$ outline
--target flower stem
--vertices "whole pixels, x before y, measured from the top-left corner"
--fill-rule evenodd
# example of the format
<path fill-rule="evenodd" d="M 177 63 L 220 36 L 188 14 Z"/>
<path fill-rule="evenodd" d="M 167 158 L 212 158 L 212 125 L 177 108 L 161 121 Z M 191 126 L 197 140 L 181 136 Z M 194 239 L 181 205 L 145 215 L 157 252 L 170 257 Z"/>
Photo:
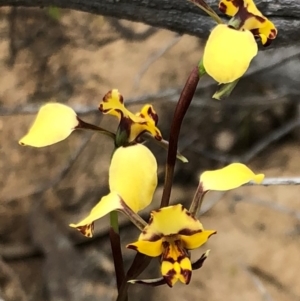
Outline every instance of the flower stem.
<path fill-rule="evenodd" d="M 78 117 L 77 118 L 77 119 L 79 123 L 76 129 L 91 130 L 99 132 L 104 135 L 108 136 L 114 140 L 115 140 L 116 135 L 113 133 L 105 129 L 86 122 L 85 122 Z"/>
<path fill-rule="evenodd" d="M 168 206 L 171 193 L 174 171 L 176 161 L 178 141 L 181 125 L 185 115 L 193 98 L 197 85 L 199 81 L 199 74 L 198 67 L 194 67 L 190 74 L 182 91 L 178 102 L 175 111 L 171 126 L 171 130 L 170 134 L 168 154 L 166 168 L 164 187 L 161 203 L 160 207 L 164 207 Z"/>
<path fill-rule="evenodd" d="M 201 182 L 200 182 L 195 193 L 193 200 L 190 207 L 189 211 L 193 217 L 197 216 L 198 213 L 201 208 L 203 201 L 205 195 L 207 191 L 203 191 L 203 186 Z"/>
<path fill-rule="evenodd" d="M 120 237 L 119 233 L 118 214 L 116 211 L 114 211 L 110 213 L 110 229 L 109 234 L 112 252 L 113 258 L 116 277 L 117 287 L 119 293 L 120 289 L 123 282 L 125 278 L 125 273 L 124 269 L 122 252 L 121 247 Z M 125 295 L 125 301 L 127 297 Z"/>
<path fill-rule="evenodd" d="M 137 253 L 135 257 L 131 266 L 127 272 L 126 277 L 123 282 L 119 291 L 118 297 L 117 297 L 116 301 L 126 301 L 127 295 L 127 291 L 130 284 L 128 281 L 134 279 L 140 275 L 145 269 L 148 266 L 152 259 L 153 258 L 140 253 Z"/>
<path fill-rule="evenodd" d="M 147 224 L 143 219 L 142 217 L 141 217 L 136 213 L 122 200 L 122 207 L 123 207 L 122 211 L 132 222 L 140 231 L 143 231 Z"/>
<path fill-rule="evenodd" d="M 219 24 L 220 24 L 224 23 L 222 21 L 215 11 L 203 0 L 188 0 L 193 3 L 205 12 L 214 20 Z"/>

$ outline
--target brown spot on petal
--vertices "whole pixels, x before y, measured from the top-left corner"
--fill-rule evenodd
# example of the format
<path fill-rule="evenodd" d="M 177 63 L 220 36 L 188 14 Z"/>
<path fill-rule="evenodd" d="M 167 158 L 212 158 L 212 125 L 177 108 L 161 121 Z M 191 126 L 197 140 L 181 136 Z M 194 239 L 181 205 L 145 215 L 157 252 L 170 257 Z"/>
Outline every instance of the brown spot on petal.
<path fill-rule="evenodd" d="M 156 126 L 158 122 L 158 116 L 154 110 L 152 106 L 149 107 L 147 112 L 150 117 L 154 120 Z"/>
<path fill-rule="evenodd" d="M 103 102 L 108 102 L 109 100 L 112 96 L 112 90 L 109 91 L 105 94 L 103 98 Z"/>
<path fill-rule="evenodd" d="M 222 13 L 226 14 L 227 7 L 224 3 L 220 3 L 219 8 L 219 9 Z"/>
<path fill-rule="evenodd" d="M 174 286 L 172 284 L 172 280 L 176 274 L 176 271 L 174 269 L 170 269 L 172 270 L 169 270 L 167 274 L 163 276 L 168 286 L 170 287 Z"/>
<path fill-rule="evenodd" d="M 148 226 L 150 226 L 153 222 L 153 216 L 151 215 L 148 222 Z"/>
<path fill-rule="evenodd" d="M 162 136 L 160 135 L 158 131 L 156 131 L 155 139 L 159 141 L 163 140 L 162 139 Z"/>
<path fill-rule="evenodd" d="M 91 224 L 90 224 L 82 226 L 77 227 L 77 230 L 83 234 L 85 236 L 91 238 L 93 236 L 94 228 L 94 223 L 93 223 Z"/>
<path fill-rule="evenodd" d="M 181 269 L 181 274 L 184 278 L 185 279 L 185 283 L 187 286 L 190 282 L 192 274 L 192 271 L 187 269 Z"/>
<path fill-rule="evenodd" d="M 251 14 L 255 17 L 255 19 L 261 23 L 265 23 L 267 20 L 263 17 Z"/>
<path fill-rule="evenodd" d="M 216 231 L 212 233 L 207 237 L 209 238 L 213 235 L 218 233 L 216 232 L 218 231 Z"/>
<path fill-rule="evenodd" d="M 270 39 L 275 39 L 277 35 L 277 31 L 274 29 L 272 29 L 268 37 Z"/>
<path fill-rule="evenodd" d="M 180 230 L 178 233 L 178 234 L 188 236 L 190 236 L 194 234 L 202 232 L 202 229 L 197 230 L 193 230 L 187 228 Z"/>
<path fill-rule="evenodd" d="M 130 245 L 130 244 L 126 246 L 128 249 L 132 249 L 133 250 L 138 251 L 138 250 L 137 246 L 133 245 Z"/>
<path fill-rule="evenodd" d="M 104 110 L 103 108 L 103 104 L 101 103 L 99 106 L 99 110 L 104 113 L 108 113 L 107 112 L 109 110 Z M 106 112 L 105 112 L 105 111 L 106 111 Z"/>

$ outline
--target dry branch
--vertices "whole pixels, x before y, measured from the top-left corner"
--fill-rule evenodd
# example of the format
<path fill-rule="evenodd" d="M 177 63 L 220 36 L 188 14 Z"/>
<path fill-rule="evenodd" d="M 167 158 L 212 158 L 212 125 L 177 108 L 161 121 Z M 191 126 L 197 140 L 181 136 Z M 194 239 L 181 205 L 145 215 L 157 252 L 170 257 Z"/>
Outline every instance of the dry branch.
<path fill-rule="evenodd" d="M 57 6 L 62 8 L 73 9 L 101 15 L 141 22 L 157 27 L 165 28 L 183 34 L 188 34 L 197 36 L 201 38 L 207 37 L 210 29 L 214 26 L 214 22 L 203 12 L 192 4 L 185 0 L 153 0 L 149 1 L 139 0 L 124 0 L 120 1 L 106 0 L 0 0 L 0 6 L 14 6 L 37 7 Z M 278 28 L 280 33 L 272 47 L 277 47 L 287 45 L 292 45 L 299 42 L 298 33 L 298 29 L 300 25 L 300 2 L 296 0 L 275 1 L 271 0 L 258 1 L 258 7 L 275 23 Z M 217 12 L 217 1 L 213 0 L 206 0 Z"/>

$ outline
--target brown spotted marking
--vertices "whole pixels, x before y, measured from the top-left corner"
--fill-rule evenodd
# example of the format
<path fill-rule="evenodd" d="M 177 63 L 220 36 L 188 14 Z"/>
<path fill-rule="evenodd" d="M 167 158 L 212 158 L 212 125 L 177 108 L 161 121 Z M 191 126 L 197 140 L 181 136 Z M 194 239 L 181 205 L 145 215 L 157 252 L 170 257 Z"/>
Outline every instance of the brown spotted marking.
<path fill-rule="evenodd" d="M 152 118 L 155 123 L 156 126 L 158 123 L 158 116 L 156 112 L 154 110 L 152 106 L 149 106 L 148 111 L 147 110 L 148 115 Z"/>
<path fill-rule="evenodd" d="M 172 280 L 176 274 L 176 271 L 173 269 L 171 269 L 171 271 L 170 269 L 166 275 L 163 275 L 164 278 L 168 286 L 170 287 L 174 286 L 172 284 Z"/>
<path fill-rule="evenodd" d="M 93 236 L 94 228 L 94 223 L 90 224 L 89 224 L 82 226 L 77 227 L 77 230 L 83 234 L 85 236 L 91 238 Z"/>
<path fill-rule="evenodd" d="M 102 102 L 108 102 L 109 100 L 112 96 L 112 90 L 111 90 L 107 92 L 104 96 L 102 100 L 104 101 Z"/>
<path fill-rule="evenodd" d="M 129 244 L 128 246 L 127 244 L 127 248 L 130 249 L 137 251 L 138 251 L 138 247 L 134 245 Z"/>
<path fill-rule="evenodd" d="M 184 278 L 185 279 L 185 283 L 187 286 L 190 282 L 192 274 L 192 271 L 187 269 L 181 269 L 181 274 Z"/>
<path fill-rule="evenodd" d="M 190 236 L 195 234 L 198 233 L 202 232 L 204 230 L 200 229 L 196 230 L 193 230 L 186 228 L 181 230 L 177 233 L 180 235 Z"/>

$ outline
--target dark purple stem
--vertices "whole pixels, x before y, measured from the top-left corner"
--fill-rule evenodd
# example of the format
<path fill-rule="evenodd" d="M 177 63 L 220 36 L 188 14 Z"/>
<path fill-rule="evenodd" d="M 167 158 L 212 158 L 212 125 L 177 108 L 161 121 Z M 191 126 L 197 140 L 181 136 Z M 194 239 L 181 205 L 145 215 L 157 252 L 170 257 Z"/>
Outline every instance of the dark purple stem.
<path fill-rule="evenodd" d="M 111 245 L 111 249 L 113 254 L 114 266 L 116 274 L 116 278 L 118 291 L 119 293 L 122 284 L 125 278 L 125 273 L 124 269 L 122 252 L 121 248 L 120 237 L 119 233 L 115 232 L 115 231 L 111 226 L 110 229 L 109 234 Z M 126 293 L 125 295 L 125 299 L 124 300 L 128 299 L 127 298 Z"/>
<path fill-rule="evenodd" d="M 193 98 L 196 88 L 200 78 L 199 73 L 198 67 L 194 67 L 190 74 L 182 91 L 178 102 L 175 111 L 171 126 L 171 130 L 170 134 L 168 154 L 166 168 L 164 187 L 161 203 L 160 207 L 165 207 L 169 205 L 169 202 L 173 180 L 174 170 L 176 159 L 178 143 L 179 135 L 182 122 L 187 111 Z"/>

